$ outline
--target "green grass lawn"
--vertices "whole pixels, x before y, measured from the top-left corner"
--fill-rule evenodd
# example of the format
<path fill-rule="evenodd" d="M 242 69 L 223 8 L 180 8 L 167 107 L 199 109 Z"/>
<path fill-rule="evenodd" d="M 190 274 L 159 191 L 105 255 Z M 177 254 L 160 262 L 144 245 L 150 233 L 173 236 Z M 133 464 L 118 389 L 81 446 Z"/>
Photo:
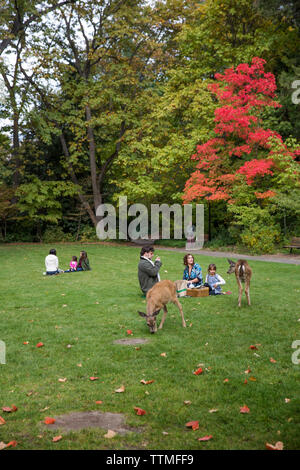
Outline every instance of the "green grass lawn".
<path fill-rule="evenodd" d="M 154 335 L 150 335 L 145 320 L 136 312 L 147 307 L 138 287 L 137 270 L 140 248 L 102 245 L 57 245 L 60 268 L 67 269 L 71 257 L 84 248 L 88 253 L 92 271 L 43 277 L 45 257 L 53 246 L 0 246 L 1 270 L 0 340 L 6 343 L 6 364 L 0 365 L 0 414 L 7 422 L 0 427 L 0 443 L 16 440 L 18 449 L 265 449 L 265 443 L 283 442 L 285 449 L 300 449 L 300 412 L 299 389 L 300 365 L 292 364 L 292 342 L 300 339 L 300 282 L 300 266 L 252 261 L 253 277 L 251 288 L 252 307 L 247 307 L 245 295 L 241 309 L 237 308 L 237 288 L 235 278 L 226 274 L 228 264 L 226 259 L 216 259 L 195 255 L 205 274 L 209 263 L 216 262 L 218 271 L 226 281 L 225 290 L 232 290 L 232 295 L 202 298 L 180 298 L 188 327 L 182 328 L 180 314 L 172 303 L 164 327 Z M 63 433 L 63 439 L 53 444 L 52 437 L 61 434 L 41 424 L 45 417 L 52 417 L 71 412 L 92 410 L 123 413 L 129 426 L 141 428 L 142 432 L 116 436 L 112 439 L 105 439 L 106 429 L 86 429 L 79 432 Z M 162 260 L 161 278 L 174 280 L 182 278 L 184 253 L 157 251 Z M 112 344 L 114 340 L 128 337 L 127 329 L 133 330 L 133 338 L 147 338 L 149 342 L 138 347 Z M 186 422 L 199 420 L 199 429 L 194 431 L 185 427 Z M 14 405 L 19 409 L 13 413 L 3 413 L 2 407 Z M 140 407 L 146 411 L 145 416 L 137 416 L 133 407 Z M 212 434 L 212 440 L 200 443 L 197 438 Z M 246 404 L 251 411 L 241 415 L 240 408 Z M 192 373 L 201 365 L 204 372 L 197 376 Z M 125 388 L 125 393 L 114 393 L 122 384 Z M 148 385 L 140 384 L 142 379 L 155 381 Z M 44 342 L 44 347 L 36 348 L 37 342 Z M 91 376 L 100 377 L 95 381 L 89 381 Z M 59 382 L 59 378 L 66 378 L 67 382 Z M 250 345 L 258 345 L 255 351 Z"/>

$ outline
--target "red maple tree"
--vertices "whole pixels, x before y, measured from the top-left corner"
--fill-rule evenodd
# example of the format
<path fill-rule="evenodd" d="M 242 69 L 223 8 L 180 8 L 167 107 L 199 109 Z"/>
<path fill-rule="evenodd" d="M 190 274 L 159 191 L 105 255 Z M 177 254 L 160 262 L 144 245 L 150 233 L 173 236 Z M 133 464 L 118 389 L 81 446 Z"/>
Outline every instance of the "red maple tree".
<path fill-rule="evenodd" d="M 255 57 L 250 64 L 241 64 L 236 67 L 225 70 L 224 74 L 215 74 L 216 81 L 208 86 L 219 102 L 219 106 L 215 111 L 215 137 L 196 147 L 196 152 L 191 158 L 196 161 L 196 168 L 186 183 L 183 198 L 185 203 L 203 198 L 209 201 L 222 200 L 232 203 L 232 190 L 236 181 L 241 179 L 240 175 L 244 175 L 247 184 L 255 186 L 257 199 L 264 199 L 272 197 L 277 193 L 271 190 L 266 192 L 261 180 L 267 175 L 272 175 L 277 171 L 283 171 L 278 166 L 278 158 L 273 158 L 280 148 L 281 155 L 287 156 L 290 161 L 295 159 L 299 150 L 291 152 L 284 143 L 281 136 L 275 131 L 263 127 L 263 113 L 266 108 L 271 107 L 275 108 L 281 106 L 275 99 L 276 84 L 274 75 L 264 71 L 265 60 Z"/>

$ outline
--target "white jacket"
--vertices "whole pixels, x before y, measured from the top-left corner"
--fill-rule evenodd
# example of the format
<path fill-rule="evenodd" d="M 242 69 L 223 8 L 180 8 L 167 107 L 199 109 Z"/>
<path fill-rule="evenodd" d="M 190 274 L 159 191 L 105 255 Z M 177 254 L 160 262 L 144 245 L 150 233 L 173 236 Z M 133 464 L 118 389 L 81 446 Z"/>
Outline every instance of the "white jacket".
<path fill-rule="evenodd" d="M 56 255 L 50 254 L 45 258 L 45 264 L 47 273 L 48 272 L 53 272 L 58 270 L 58 258 Z"/>

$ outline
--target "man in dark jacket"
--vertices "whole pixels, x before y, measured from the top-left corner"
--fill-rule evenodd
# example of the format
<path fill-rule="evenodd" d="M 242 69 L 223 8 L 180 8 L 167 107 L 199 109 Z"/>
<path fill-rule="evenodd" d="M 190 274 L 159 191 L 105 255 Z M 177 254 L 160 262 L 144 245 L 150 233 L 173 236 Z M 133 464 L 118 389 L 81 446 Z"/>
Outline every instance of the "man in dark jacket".
<path fill-rule="evenodd" d="M 156 283 L 160 281 L 159 270 L 162 264 L 158 256 L 153 264 L 152 258 L 154 253 L 154 248 L 151 246 L 144 246 L 141 250 L 140 255 L 140 259 L 138 267 L 138 276 L 140 285 L 142 292 L 146 295 L 149 289 L 151 289 L 154 285 Z"/>

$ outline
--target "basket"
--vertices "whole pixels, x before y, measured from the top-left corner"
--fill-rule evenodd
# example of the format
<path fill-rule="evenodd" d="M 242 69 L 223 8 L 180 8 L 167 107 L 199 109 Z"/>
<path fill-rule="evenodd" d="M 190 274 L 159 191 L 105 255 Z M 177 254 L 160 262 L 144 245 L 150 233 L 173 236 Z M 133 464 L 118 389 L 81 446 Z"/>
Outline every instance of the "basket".
<path fill-rule="evenodd" d="M 187 296 L 196 297 L 205 297 L 209 296 L 209 288 L 207 287 L 201 287 L 199 288 L 187 289 Z"/>

